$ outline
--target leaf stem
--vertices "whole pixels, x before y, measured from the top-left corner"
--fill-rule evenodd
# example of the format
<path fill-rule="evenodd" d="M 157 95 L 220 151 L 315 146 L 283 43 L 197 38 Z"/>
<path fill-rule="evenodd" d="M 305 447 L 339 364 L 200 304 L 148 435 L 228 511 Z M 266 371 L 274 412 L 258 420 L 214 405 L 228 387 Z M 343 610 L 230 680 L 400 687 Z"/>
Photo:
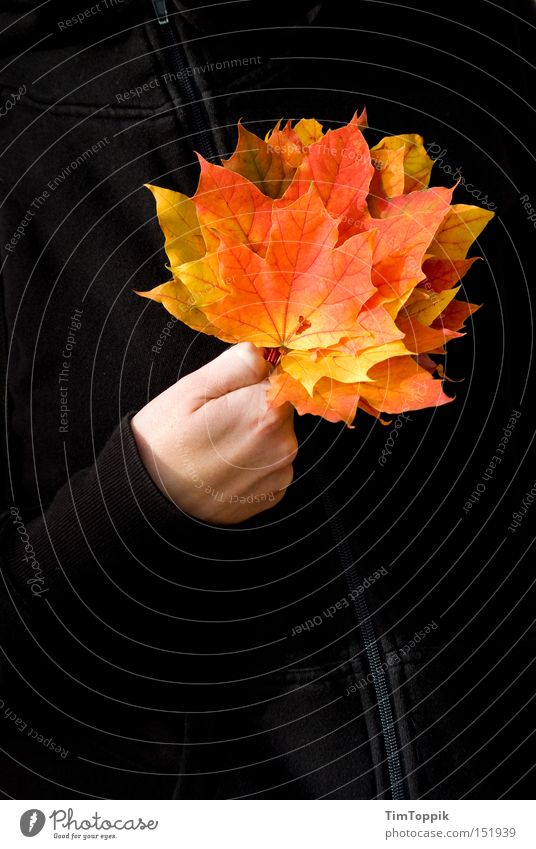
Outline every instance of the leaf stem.
<path fill-rule="evenodd" d="M 264 347 L 264 358 L 275 367 L 279 362 L 281 355 L 279 347 Z"/>

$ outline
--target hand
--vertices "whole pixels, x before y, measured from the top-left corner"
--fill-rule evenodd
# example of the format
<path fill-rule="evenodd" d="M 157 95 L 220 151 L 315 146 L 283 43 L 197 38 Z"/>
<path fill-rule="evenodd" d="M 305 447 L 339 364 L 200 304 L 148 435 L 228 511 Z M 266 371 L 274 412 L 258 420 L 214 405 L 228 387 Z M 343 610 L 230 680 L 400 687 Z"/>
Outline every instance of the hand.
<path fill-rule="evenodd" d="M 293 425 L 293 406 L 288 402 L 276 408 L 268 407 L 266 396 L 269 385 L 268 376 L 272 368 L 258 348 L 247 341 L 232 346 L 211 362 L 184 377 L 145 406 L 132 418 L 131 426 L 143 462 L 158 488 L 182 510 L 199 519 L 219 524 L 238 523 L 277 504 L 282 498 L 293 477 L 292 463 L 296 456 L 298 447 Z"/>

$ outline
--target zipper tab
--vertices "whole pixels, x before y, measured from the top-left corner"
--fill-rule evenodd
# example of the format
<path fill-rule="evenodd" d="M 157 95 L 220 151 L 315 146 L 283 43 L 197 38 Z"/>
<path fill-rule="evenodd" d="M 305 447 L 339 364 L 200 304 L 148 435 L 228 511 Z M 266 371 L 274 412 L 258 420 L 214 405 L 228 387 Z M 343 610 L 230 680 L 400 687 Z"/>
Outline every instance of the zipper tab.
<path fill-rule="evenodd" d="M 166 0 L 152 0 L 153 7 L 159 23 L 160 25 L 164 25 L 169 23 L 169 17 L 168 19 Z"/>
<path fill-rule="evenodd" d="M 169 82 L 170 88 L 174 89 L 182 105 L 188 112 L 187 120 L 192 130 L 192 136 L 196 138 L 195 147 L 207 160 L 212 161 L 218 159 L 218 153 L 214 138 L 211 131 L 209 114 L 202 95 L 194 79 L 188 75 L 189 61 L 181 37 L 180 31 L 175 32 L 174 21 L 168 15 L 166 0 L 151 0 L 158 24 L 165 52 L 165 58 L 170 64 L 174 74 L 169 75 L 174 82 Z"/>

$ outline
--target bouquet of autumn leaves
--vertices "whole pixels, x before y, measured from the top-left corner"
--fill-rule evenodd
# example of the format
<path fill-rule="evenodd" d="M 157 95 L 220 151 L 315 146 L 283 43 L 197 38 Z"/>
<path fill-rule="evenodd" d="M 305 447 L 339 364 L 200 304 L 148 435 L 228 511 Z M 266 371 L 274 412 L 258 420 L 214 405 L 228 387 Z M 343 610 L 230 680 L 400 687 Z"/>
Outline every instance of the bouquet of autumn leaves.
<path fill-rule="evenodd" d="M 428 188 L 432 164 L 419 135 L 387 136 L 370 150 L 363 135 L 366 115 L 354 116 L 347 126 L 325 132 L 314 118 L 277 126 L 262 140 L 239 124 L 237 150 L 219 166 L 200 158 L 201 172 L 197 190 L 193 197 L 151 185 L 173 279 L 141 295 L 162 303 L 171 314 L 192 328 L 231 343 L 250 340 L 275 366 L 270 376 L 269 403 L 277 406 L 289 400 L 300 414 L 310 413 L 351 426 L 358 407 L 375 417 L 444 404 L 453 400 L 443 392 L 443 368 L 429 355 L 445 353 L 445 343 L 461 335 L 465 320 L 479 307 L 456 297 L 460 280 L 476 258 L 466 258 L 468 249 L 494 214 L 473 205 L 451 204 L 453 188 Z"/>

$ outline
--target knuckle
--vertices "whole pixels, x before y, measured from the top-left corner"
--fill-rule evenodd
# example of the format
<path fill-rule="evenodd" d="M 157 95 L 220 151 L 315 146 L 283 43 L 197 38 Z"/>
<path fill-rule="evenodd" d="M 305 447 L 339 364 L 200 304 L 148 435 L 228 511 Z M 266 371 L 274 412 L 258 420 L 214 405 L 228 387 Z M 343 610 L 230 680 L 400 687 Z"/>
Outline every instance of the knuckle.
<path fill-rule="evenodd" d="M 286 448 L 286 456 L 291 463 L 296 459 L 298 452 L 298 440 L 294 434 L 288 441 Z"/>
<path fill-rule="evenodd" d="M 263 400 L 260 414 L 258 420 L 258 430 L 261 438 L 273 438 L 278 444 L 278 448 L 283 451 L 286 455 L 291 454 L 295 455 L 298 449 L 298 442 L 292 425 L 292 421 L 289 422 L 289 415 L 284 405 L 272 406 L 267 400 Z"/>
<path fill-rule="evenodd" d="M 281 422 L 281 416 L 278 408 L 271 407 L 267 407 L 262 417 L 260 424 L 260 430 L 262 435 L 272 435 L 279 429 Z"/>
<path fill-rule="evenodd" d="M 274 459 L 271 464 L 272 468 L 277 471 L 284 470 L 296 459 L 298 448 L 295 441 L 285 441 L 274 448 Z"/>
<path fill-rule="evenodd" d="M 280 425 L 278 418 L 270 411 L 262 417 L 257 430 L 257 435 L 260 441 L 269 440 L 275 444 Z"/>
<path fill-rule="evenodd" d="M 288 487 L 291 483 L 294 477 L 294 469 L 292 464 L 288 464 L 281 472 L 281 487 Z"/>
<path fill-rule="evenodd" d="M 278 473 L 284 471 L 288 465 L 290 461 L 290 459 L 287 453 L 278 449 L 278 450 L 274 452 L 273 458 L 269 465 L 271 470 Z"/>
<path fill-rule="evenodd" d="M 263 355 L 262 351 L 250 341 L 246 341 L 238 344 L 241 357 L 246 362 L 249 369 L 252 374 L 255 381 L 258 382 L 266 376 L 267 366 L 267 362 Z"/>

